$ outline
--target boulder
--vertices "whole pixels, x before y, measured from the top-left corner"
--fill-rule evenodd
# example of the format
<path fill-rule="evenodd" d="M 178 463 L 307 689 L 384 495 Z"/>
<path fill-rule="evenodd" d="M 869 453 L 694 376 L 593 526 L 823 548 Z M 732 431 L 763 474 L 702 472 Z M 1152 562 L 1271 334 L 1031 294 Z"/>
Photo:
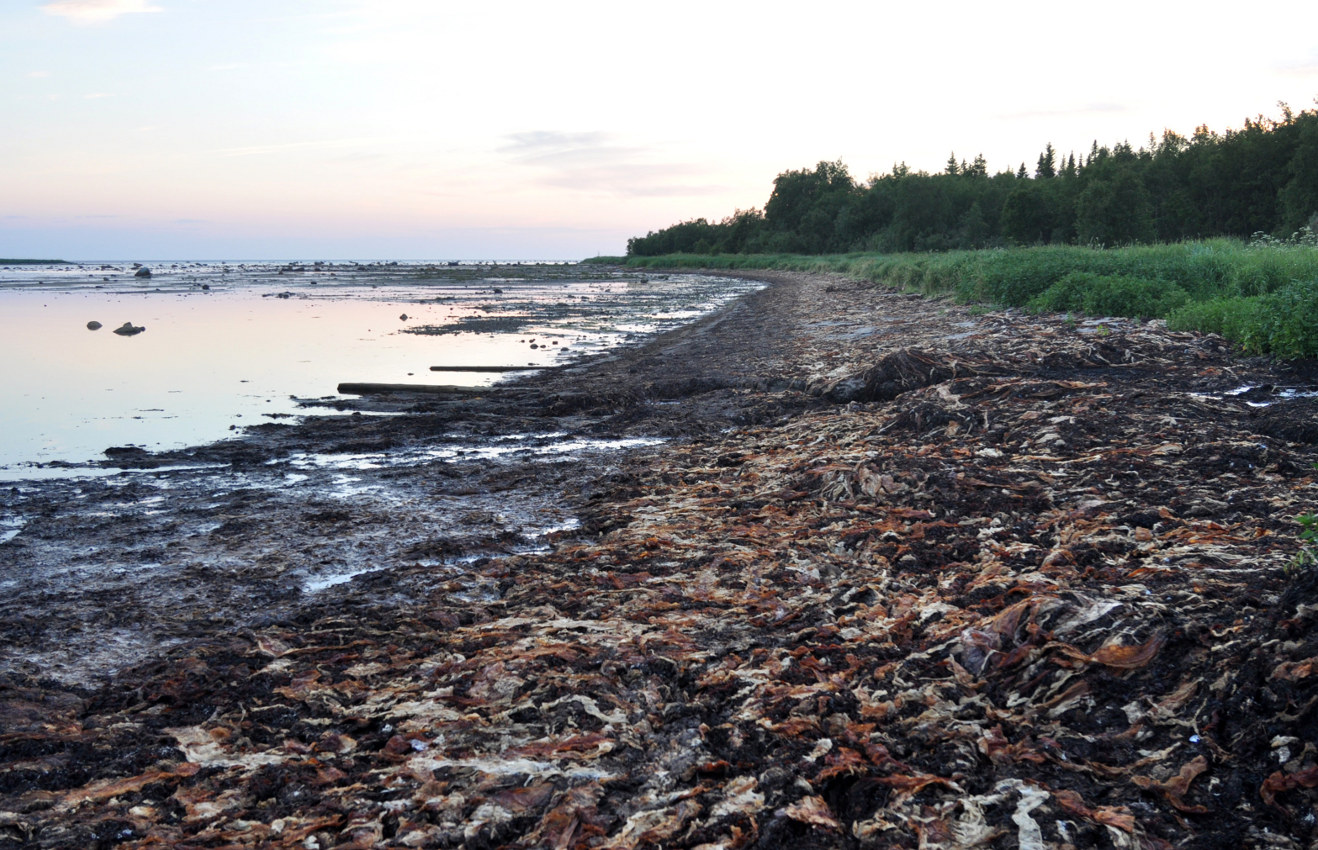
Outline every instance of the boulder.
<path fill-rule="evenodd" d="M 132 336 L 144 332 L 145 326 L 135 326 L 130 322 L 125 322 L 123 325 L 115 329 L 113 333 L 123 336 Z"/>
<path fill-rule="evenodd" d="M 152 276 L 152 272 L 150 268 L 145 266 L 143 266 L 135 272 L 135 277 L 142 278 L 148 278 Z"/>

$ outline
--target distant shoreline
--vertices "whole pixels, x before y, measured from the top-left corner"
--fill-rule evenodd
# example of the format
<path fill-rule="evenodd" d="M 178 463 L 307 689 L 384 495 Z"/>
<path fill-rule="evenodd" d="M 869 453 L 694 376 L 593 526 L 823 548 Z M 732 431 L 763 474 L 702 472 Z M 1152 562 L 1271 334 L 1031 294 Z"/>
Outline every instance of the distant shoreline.
<path fill-rule="evenodd" d="M 0 265 L 39 265 L 62 264 L 70 264 L 70 262 L 62 259 L 24 259 L 0 258 Z"/>

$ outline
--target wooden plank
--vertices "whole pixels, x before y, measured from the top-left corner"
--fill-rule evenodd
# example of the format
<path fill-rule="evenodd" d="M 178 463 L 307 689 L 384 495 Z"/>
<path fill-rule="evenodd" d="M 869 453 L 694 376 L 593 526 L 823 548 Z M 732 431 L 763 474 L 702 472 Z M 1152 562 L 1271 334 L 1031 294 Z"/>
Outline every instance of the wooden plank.
<path fill-rule="evenodd" d="M 355 394 L 360 395 L 390 393 L 416 393 L 437 394 L 476 395 L 488 393 L 491 387 L 476 387 L 441 385 L 378 383 L 346 382 L 339 384 L 337 390 L 339 394 Z"/>
<path fill-rule="evenodd" d="M 537 370 L 555 368 L 554 366 L 546 365 L 502 366 L 493 365 L 463 366 L 451 365 L 453 366 L 431 366 L 429 371 L 446 372 L 505 372 Z"/>

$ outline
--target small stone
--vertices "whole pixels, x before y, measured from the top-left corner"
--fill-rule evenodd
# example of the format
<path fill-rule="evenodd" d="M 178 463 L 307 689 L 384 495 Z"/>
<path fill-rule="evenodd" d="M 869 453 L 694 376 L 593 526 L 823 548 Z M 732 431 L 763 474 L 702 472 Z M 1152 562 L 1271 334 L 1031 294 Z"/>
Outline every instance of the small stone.
<path fill-rule="evenodd" d="M 130 322 L 126 322 L 112 332 L 122 336 L 132 336 L 144 332 L 145 326 L 135 326 Z"/>
<path fill-rule="evenodd" d="M 95 331 L 101 328 L 102 324 L 98 321 L 93 320 L 88 322 L 86 326 L 89 330 Z"/>
<path fill-rule="evenodd" d="M 406 313 L 404 313 L 399 316 L 400 321 L 407 321 L 409 317 Z"/>

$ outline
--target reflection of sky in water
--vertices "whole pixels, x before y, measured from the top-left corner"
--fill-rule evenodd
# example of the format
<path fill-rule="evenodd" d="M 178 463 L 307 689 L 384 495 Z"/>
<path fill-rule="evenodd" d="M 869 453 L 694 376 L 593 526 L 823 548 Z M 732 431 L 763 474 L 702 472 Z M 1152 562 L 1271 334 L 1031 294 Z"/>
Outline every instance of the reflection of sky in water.
<path fill-rule="evenodd" d="M 439 460 L 453 460 L 472 461 L 501 459 L 521 455 L 571 460 L 580 452 L 637 448 L 661 444 L 664 440 L 657 438 L 591 439 L 557 440 L 543 444 L 508 444 L 524 440 L 557 438 L 560 434 L 544 435 L 523 435 L 498 441 L 502 445 L 464 446 L 408 450 L 363 454 L 318 454 L 294 453 L 285 462 L 297 469 L 318 469 L 369 470 L 428 463 Z"/>
<path fill-rule="evenodd" d="M 302 410 L 291 399 L 333 396 L 339 382 L 488 384 L 496 377 L 486 373 L 430 373 L 430 365 L 545 365 L 621 343 L 627 333 L 644 333 L 697 316 L 746 283 L 687 278 L 664 281 L 493 281 L 447 285 L 396 280 L 374 288 L 363 277 L 314 288 L 305 280 L 228 281 L 207 291 L 160 275 L 150 282 L 164 291 L 142 291 L 141 284 L 119 277 L 104 289 L 64 286 L 36 291 L 11 279 L 0 284 L 0 389 L 6 401 L 0 412 L 0 480 L 34 473 L 24 462 L 81 461 L 97 458 L 109 446 L 136 445 L 153 451 L 219 440 L 231 431 Z M 406 327 L 460 328 L 463 317 L 487 318 L 512 315 L 522 326 L 496 333 L 400 333 Z M 122 338 L 111 331 L 126 322 L 147 327 L 143 334 Z M 85 325 L 93 319 L 104 326 L 93 333 Z M 294 298 L 270 297 L 288 290 Z"/>

